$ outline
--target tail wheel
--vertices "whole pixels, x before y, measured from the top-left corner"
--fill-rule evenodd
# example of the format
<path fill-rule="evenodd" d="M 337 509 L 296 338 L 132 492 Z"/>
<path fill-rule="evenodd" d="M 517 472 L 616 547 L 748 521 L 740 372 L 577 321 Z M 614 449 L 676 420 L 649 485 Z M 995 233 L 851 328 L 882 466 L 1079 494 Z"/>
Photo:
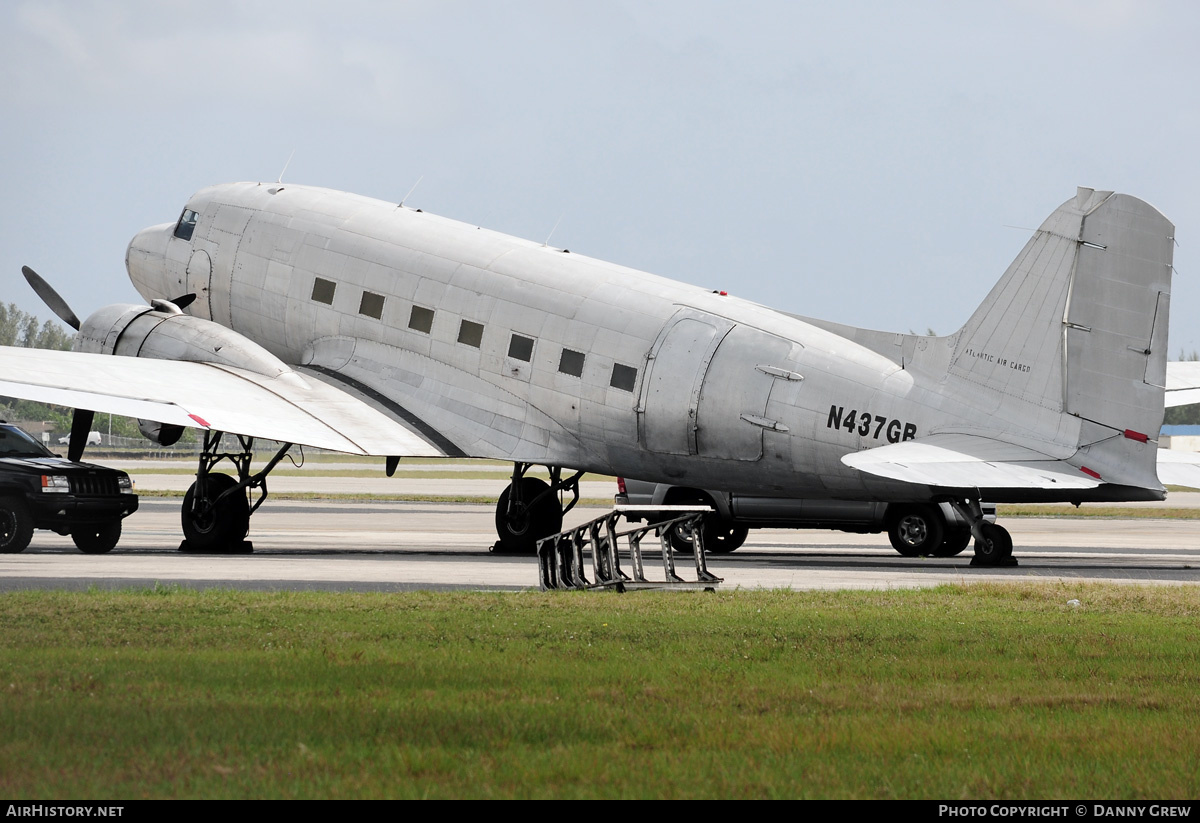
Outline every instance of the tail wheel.
<path fill-rule="evenodd" d="M 895 550 L 905 557 L 932 556 L 942 547 L 945 536 L 945 520 L 939 508 L 929 504 L 902 505 L 889 519 L 888 533 L 891 544 Z"/>
<path fill-rule="evenodd" d="M 5 497 L 0 499 L 0 553 L 18 553 L 23 551 L 30 543 L 34 529 L 32 517 L 24 501 L 16 497 Z"/>
<path fill-rule="evenodd" d="M 1011 535 L 1004 527 L 991 523 L 984 522 L 981 527 L 984 539 L 975 541 L 975 559 L 982 565 L 1001 565 L 1012 557 L 1013 545 Z"/>
<path fill-rule="evenodd" d="M 523 477 L 518 481 L 521 485 L 518 502 L 513 512 L 509 514 L 509 501 L 512 489 L 512 484 L 501 493 L 496 509 L 496 528 L 499 539 L 497 548 L 504 551 L 531 554 L 535 552 L 537 540 L 558 533 L 562 528 L 563 513 L 557 497 L 551 493 L 536 499 L 551 487 L 539 478 Z"/>
<path fill-rule="evenodd" d="M 219 474 L 208 474 L 204 498 L 198 496 L 196 482 L 191 485 L 185 495 L 181 513 L 183 533 L 187 542 L 187 548 L 193 551 L 217 552 L 230 551 L 238 548 L 248 532 L 250 512 L 248 499 L 243 491 L 237 491 L 217 501 L 224 491 L 238 487 L 238 481 L 229 475 Z"/>

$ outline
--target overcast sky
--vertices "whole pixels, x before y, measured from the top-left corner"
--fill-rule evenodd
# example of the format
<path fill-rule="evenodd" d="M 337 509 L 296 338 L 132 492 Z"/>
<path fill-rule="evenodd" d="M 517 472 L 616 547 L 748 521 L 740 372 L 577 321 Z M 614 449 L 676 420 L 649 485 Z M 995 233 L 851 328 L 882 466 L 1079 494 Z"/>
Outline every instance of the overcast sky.
<path fill-rule="evenodd" d="M 49 318 L 18 272 L 27 263 L 56 285 L 81 316 L 109 302 L 140 301 L 124 274 L 123 255 L 130 237 L 143 226 L 174 220 L 188 196 L 205 185 L 238 180 L 275 180 L 294 151 L 283 178 L 398 201 L 421 179 L 408 205 L 540 241 L 571 250 L 739 295 L 783 309 L 873 328 L 951 333 L 965 321 L 1041 221 L 1080 185 L 1123 191 L 1155 204 L 1178 225 L 1170 351 L 1200 349 L 1200 208 L 1193 197 L 1200 121 L 1200 3 L 1141 0 L 965 2 L 420 2 L 0 2 L 0 299 Z"/>

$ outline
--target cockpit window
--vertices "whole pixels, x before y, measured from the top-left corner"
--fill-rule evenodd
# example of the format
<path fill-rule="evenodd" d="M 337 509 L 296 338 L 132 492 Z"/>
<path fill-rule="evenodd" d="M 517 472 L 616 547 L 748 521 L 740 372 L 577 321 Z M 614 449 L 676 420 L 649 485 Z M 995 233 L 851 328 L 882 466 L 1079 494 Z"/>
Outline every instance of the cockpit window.
<path fill-rule="evenodd" d="M 174 232 L 174 237 L 186 240 L 191 240 L 198 217 L 198 213 L 190 209 L 185 208 L 182 213 Z"/>

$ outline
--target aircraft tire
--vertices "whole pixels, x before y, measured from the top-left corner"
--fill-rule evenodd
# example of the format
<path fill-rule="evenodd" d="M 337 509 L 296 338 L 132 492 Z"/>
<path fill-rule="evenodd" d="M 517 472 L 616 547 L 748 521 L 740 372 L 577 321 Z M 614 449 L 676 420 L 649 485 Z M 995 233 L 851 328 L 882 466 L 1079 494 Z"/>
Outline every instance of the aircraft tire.
<path fill-rule="evenodd" d="M 185 495 L 181 513 L 182 527 L 188 550 L 204 552 L 224 552 L 238 549 L 247 534 L 250 514 L 248 501 L 244 493 L 232 494 L 220 501 L 214 509 L 193 515 L 192 506 L 196 493 L 196 484 L 192 483 Z M 226 490 L 237 486 L 237 481 L 228 475 L 211 473 L 208 477 L 208 494 L 213 500 Z"/>
<path fill-rule="evenodd" d="M 972 538 L 969 528 L 960 528 L 958 529 L 948 529 L 941 545 L 933 555 L 940 557 L 951 557 L 956 556 L 963 552 L 970 543 Z"/>
<path fill-rule="evenodd" d="M 118 544 L 122 531 L 122 523 L 120 519 L 100 523 L 79 525 L 72 528 L 71 535 L 72 540 L 78 549 L 85 554 L 102 554 L 110 551 Z"/>
<path fill-rule="evenodd" d="M 537 540 L 561 532 L 563 515 L 559 501 L 555 495 L 547 495 L 531 507 L 528 503 L 551 487 L 539 478 L 524 477 L 520 479 L 521 487 L 520 499 L 522 503 L 520 510 L 511 518 L 507 515 L 508 502 L 512 486 L 507 487 L 501 494 L 496 506 L 496 529 L 499 540 L 495 548 L 500 551 L 527 554 L 535 554 Z"/>
<path fill-rule="evenodd" d="M 946 530 L 944 518 L 939 508 L 930 504 L 900 505 L 894 514 L 889 511 L 888 534 L 892 547 L 904 557 L 933 556 L 943 544 Z"/>
<path fill-rule="evenodd" d="M 985 540 L 975 540 L 975 559 L 982 565 L 1002 565 L 1012 557 L 1013 545 L 1011 535 L 1004 527 L 991 523 L 985 523 L 981 526 Z"/>
<path fill-rule="evenodd" d="M 0 553 L 20 553 L 29 545 L 33 532 L 33 521 L 26 504 L 18 497 L 2 497 L 0 501 Z"/>

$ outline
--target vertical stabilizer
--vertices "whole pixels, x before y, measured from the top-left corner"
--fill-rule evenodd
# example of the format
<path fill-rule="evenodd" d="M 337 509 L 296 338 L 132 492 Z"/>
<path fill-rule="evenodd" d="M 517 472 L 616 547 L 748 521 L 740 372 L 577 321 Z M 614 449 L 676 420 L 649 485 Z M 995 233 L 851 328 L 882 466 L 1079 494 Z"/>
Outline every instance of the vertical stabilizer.
<path fill-rule="evenodd" d="M 1128 195 L 1114 194 L 1085 216 L 1064 324 L 1066 377 L 1065 410 L 1070 414 L 1121 430 L 1126 429 L 1156 437 L 1162 422 L 1167 351 L 1167 335 L 1174 226 L 1153 207 Z"/>
<path fill-rule="evenodd" d="M 1163 414 L 1168 315 L 1174 227 L 1161 213 L 1145 202 L 1127 195 L 1084 188 L 1060 207 L 1041 226 L 958 335 L 949 373 L 997 396 L 998 407 L 1040 406 L 1034 417 L 1045 417 L 1047 412 L 1062 412 L 1080 420 L 1079 442 L 1064 445 L 1086 447 L 1111 437 L 1156 437 Z M 1153 451 L 1149 449 L 1149 467 L 1153 478 Z"/>

